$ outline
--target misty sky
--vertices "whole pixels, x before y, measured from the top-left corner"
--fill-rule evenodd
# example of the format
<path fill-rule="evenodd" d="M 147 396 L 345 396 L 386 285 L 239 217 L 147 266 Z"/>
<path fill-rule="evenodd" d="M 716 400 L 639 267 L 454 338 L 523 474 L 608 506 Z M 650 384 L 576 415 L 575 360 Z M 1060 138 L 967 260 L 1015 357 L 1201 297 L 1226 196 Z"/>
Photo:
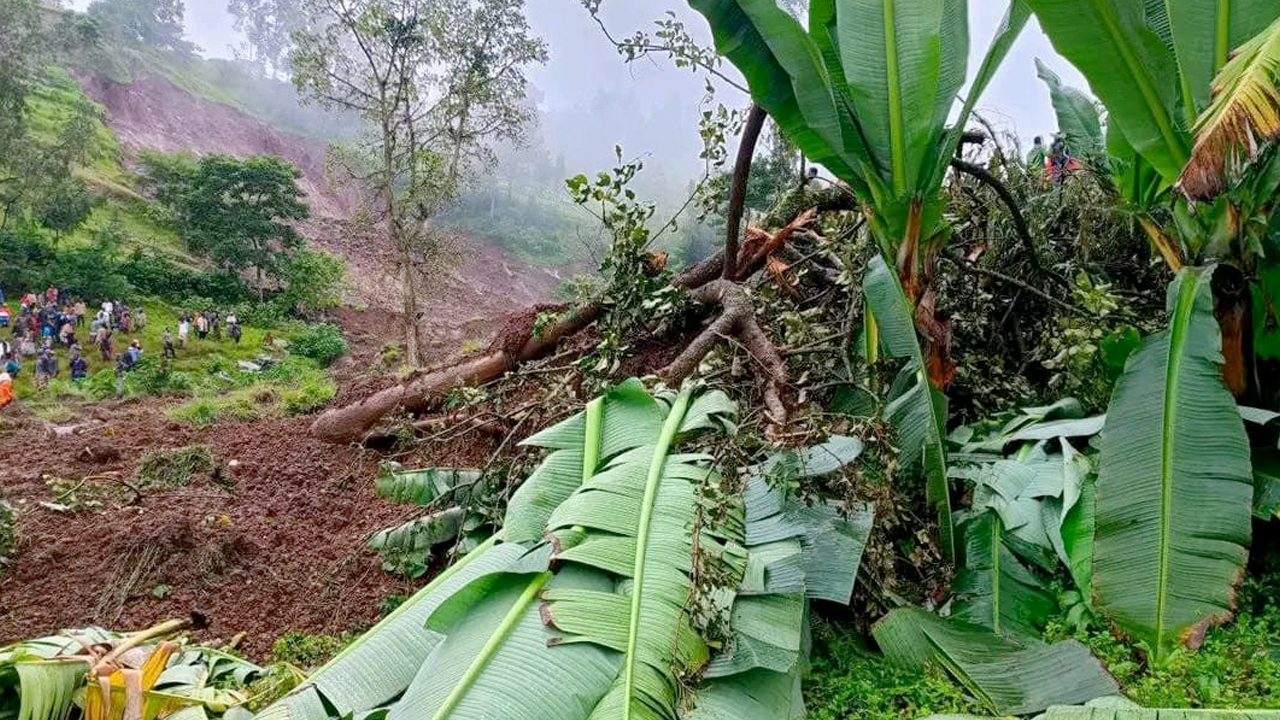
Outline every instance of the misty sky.
<path fill-rule="evenodd" d="M 653 165 L 679 164 L 668 169 L 677 174 L 692 173 L 700 146 L 696 123 L 704 93 L 699 76 L 648 60 L 625 65 L 577 0 L 527 0 L 531 26 L 550 43 L 551 61 L 530 73 L 549 115 L 542 132 L 550 148 L 565 155 L 571 168 L 581 163 L 608 164 L 615 141 L 624 144 L 628 155 L 647 153 L 658 159 Z M 982 100 L 978 109 L 999 128 L 1016 132 L 1026 145 L 1034 135 L 1051 133 L 1057 127 L 1046 90 L 1035 74 L 1034 58 L 1043 59 L 1071 85 L 1087 87 L 1082 77 L 1057 55 L 1033 19 Z M 696 37 L 710 40 L 704 20 L 679 0 L 605 0 L 602 15 L 616 38 L 650 26 L 652 20 L 669 8 L 684 20 Z M 240 41 L 225 10 L 225 0 L 186 0 L 188 37 L 212 56 L 229 58 Z M 972 21 L 972 67 L 976 67 L 1005 11 L 1006 3 L 993 0 L 970 1 Z M 727 104 L 738 104 L 738 92 L 726 88 L 718 98 Z M 72 0 L 71 4 L 83 10 L 90 0 Z"/>

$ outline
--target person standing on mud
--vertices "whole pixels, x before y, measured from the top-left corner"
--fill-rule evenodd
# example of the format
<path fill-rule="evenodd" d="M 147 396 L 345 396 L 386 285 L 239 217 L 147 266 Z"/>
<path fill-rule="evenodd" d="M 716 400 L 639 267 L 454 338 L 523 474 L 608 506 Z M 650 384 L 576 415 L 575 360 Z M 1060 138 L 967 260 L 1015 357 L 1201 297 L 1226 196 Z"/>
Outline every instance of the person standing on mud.
<path fill-rule="evenodd" d="M 77 382 L 87 377 L 88 371 L 88 364 L 81 352 L 79 344 L 73 346 L 71 351 L 70 368 L 71 378 L 73 382 Z"/>
<path fill-rule="evenodd" d="M 37 386 L 42 388 L 46 386 L 51 379 L 57 375 L 58 371 L 58 365 L 57 360 L 51 350 L 46 349 L 41 352 L 36 364 L 36 369 L 35 378 Z"/>
<path fill-rule="evenodd" d="M 109 363 L 114 358 L 112 333 L 108 326 L 103 326 L 99 331 L 97 343 L 101 354 L 102 360 Z"/>

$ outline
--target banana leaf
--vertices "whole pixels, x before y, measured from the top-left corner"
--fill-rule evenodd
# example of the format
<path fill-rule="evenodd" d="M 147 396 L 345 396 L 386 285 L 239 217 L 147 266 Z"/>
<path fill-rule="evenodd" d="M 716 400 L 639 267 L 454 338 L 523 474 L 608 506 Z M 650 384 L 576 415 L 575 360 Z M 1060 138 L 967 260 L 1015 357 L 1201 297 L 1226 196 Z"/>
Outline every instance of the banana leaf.
<path fill-rule="evenodd" d="M 1059 132 L 1063 135 L 1068 149 L 1073 155 L 1084 159 L 1093 165 L 1105 168 L 1106 152 L 1100 112 L 1093 99 L 1081 90 L 1063 84 L 1060 77 L 1037 58 L 1036 63 L 1037 75 L 1049 89 L 1051 101 L 1057 118 Z"/>
<path fill-rule="evenodd" d="M 1098 609 L 1127 634 L 1150 649 L 1154 662 L 1162 662 L 1179 642 L 1197 647 L 1207 626 L 1230 618 L 1234 611 L 1234 586 L 1242 575 L 1250 537 L 1253 482 L 1248 441 L 1239 411 L 1221 376 L 1221 343 L 1211 287 L 1213 268 L 1182 270 L 1170 290 L 1170 328 L 1147 339 L 1131 358 L 1114 391 L 1102 440 L 1096 504 L 1096 533 L 1092 577 Z"/>
<path fill-rule="evenodd" d="M 21 702 L 17 720 L 66 720 L 72 708 L 76 690 L 83 684 L 85 675 L 89 669 L 88 662 L 76 660 L 62 661 L 34 661 L 13 663 L 19 682 Z"/>
<path fill-rule="evenodd" d="M 1168 37 L 1180 71 L 1185 116 L 1190 121 L 1209 106 L 1212 98 L 1211 87 L 1217 74 L 1226 64 L 1231 53 L 1264 30 L 1277 15 L 1277 6 L 1270 0 L 1177 0 L 1153 4 L 1165 10 L 1169 30 Z"/>
<path fill-rule="evenodd" d="M 955 600 L 952 617 L 989 629 L 997 635 L 1034 635 L 1042 629 L 1055 606 L 1055 599 L 1042 583 L 1008 548 L 1004 540 L 1004 526 L 996 512 L 986 510 L 974 514 L 959 526 L 964 538 L 961 566 L 953 586 Z"/>
<path fill-rule="evenodd" d="M 472 492 L 481 480 L 481 471 L 440 468 L 429 468 L 409 471 L 396 464 L 388 464 L 383 466 L 375 484 L 375 491 L 379 496 L 392 502 L 427 506 L 446 495 L 452 504 L 463 505 L 470 501 Z"/>
<path fill-rule="evenodd" d="M 1083 645 L 1072 640 L 1048 645 L 1036 639 L 999 636 L 980 626 L 942 618 L 917 608 L 902 608 L 891 612 L 874 626 L 873 635 L 886 657 L 902 666 L 922 671 L 931 666 L 943 669 L 994 712 L 1001 715 L 1024 715 L 1039 712 L 1053 705 L 1080 703 L 1119 692 L 1117 684 Z"/>
<path fill-rule="evenodd" d="M 1170 183 L 1179 175 L 1189 156 L 1191 142 L 1186 113 L 1180 108 L 1181 86 L 1177 60 L 1171 48 L 1146 22 L 1147 0 L 1027 0 L 1057 51 L 1079 69 L 1108 110 L 1108 124 L 1119 129 L 1130 145 Z"/>
<path fill-rule="evenodd" d="M 933 388 L 929 380 L 911 309 L 898 278 L 881 257 L 875 256 L 869 262 L 863 286 L 867 307 L 880 325 L 882 345 L 889 356 L 908 360 L 902 376 L 911 378 L 903 391 L 890 399 L 884 414 L 898 430 L 903 462 L 909 468 L 921 468 L 926 478 L 926 496 L 937 512 L 941 548 L 946 559 L 954 558 L 954 546 L 945 439 L 946 412 L 945 398 Z"/>

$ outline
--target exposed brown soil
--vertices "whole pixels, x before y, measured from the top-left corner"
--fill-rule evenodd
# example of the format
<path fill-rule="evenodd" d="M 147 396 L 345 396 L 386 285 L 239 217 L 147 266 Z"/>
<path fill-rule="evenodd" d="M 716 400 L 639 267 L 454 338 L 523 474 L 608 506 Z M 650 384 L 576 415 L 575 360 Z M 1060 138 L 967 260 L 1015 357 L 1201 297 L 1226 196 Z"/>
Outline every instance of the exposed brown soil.
<path fill-rule="evenodd" d="M 0 641 L 86 624 L 137 627 L 197 610 L 211 618 L 210 636 L 226 638 L 244 630 L 246 651 L 261 655 L 279 634 L 291 629 L 334 633 L 359 627 L 377 618 L 377 599 L 404 589 L 403 583 L 381 572 L 376 558 L 363 549 L 363 536 L 402 517 L 406 509 L 383 503 L 370 490 L 377 459 L 364 451 L 325 445 L 308 439 L 306 418 L 219 426 L 202 431 L 167 421 L 159 401 L 98 408 L 72 433 L 52 436 L 35 418 L 0 431 L 0 482 L 8 499 L 20 508 L 18 560 L 0 583 Z M 109 478 L 132 480 L 139 456 L 153 450 L 179 447 L 204 442 L 228 465 L 229 488 L 202 481 L 180 489 L 144 489 L 141 504 Z M 109 507 L 101 512 L 59 512 L 39 505 L 55 499 L 43 476 L 72 479 L 93 477 L 86 490 L 102 498 Z M 84 448 L 113 448 L 118 458 L 100 453 L 84 454 Z"/>
<path fill-rule="evenodd" d="M 367 214 L 361 195 L 348 184 L 332 181 L 327 171 L 327 143 L 276 129 L 237 109 L 195 97 L 160 76 L 143 74 L 126 85 L 83 76 L 80 80 L 87 93 L 104 107 L 106 122 L 116 136 L 130 164 L 140 149 L 243 156 L 275 154 L 296 165 L 304 173 L 300 183 L 312 208 L 312 218 L 300 224 L 301 233 L 313 243 L 346 257 L 352 284 L 351 305 L 369 309 L 371 315 L 391 316 L 391 323 L 378 318 L 369 320 L 378 333 L 363 333 L 372 341 L 355 343 L 376 353 L 384 344 L 399 340 L 400 280 L 393 271 L 394 262 L 386 236 L 377 225 L 350 219 Z M 561 277 L 555 272 L 530 266 L 500 248 L 465 237 L 452 237 L 442 268 L 432 273 L 422 288 L 424 356 L 455 357 L 467 344 L 487 344 L 490 334 L 509 313 L 550 300 Z"/>
<path fill-rule="evenodd" d="M 74 422 L 55 428 L 14 404 L 0 414 L 0 496 L 19 507 L 17 562 L 0 570 L 0 643 L 87 624 L 133 629 L 198 610 L 211 621 L 201 639 L 224 639 L 246 632 L 242 648 L 253 657 L 264 658 L 275 638 L 290 630 L 332 633 L 363 629 L 379 617 L 378 600 L 416 586 L 382 572 L 379 559 L 363 546 L 368 533 L 414 516 L 416 509 L 388 504 L 374 495 L 372 485 L 381 453 L 318 442 L 307 433 L 312 417 L 224 424 L 202 430 L 170 421 L 163 413 L 169 401 L 152 400 L 81 407 Z M 302 228 L 309 239 L 348 257 L 355 285 L 351 308 L 335 312 L 354 353 L 335 367 L 341 401 L 370 394 L 393 380 L 378 360 L 385 345 L 400 340 L 398 283 L 385 273 L 386 245 L 382 235 L 344 220 L 358 202 L 324 180 L 324 144 L 272 129 L 236 110 L 196 99 L 159 78 L 142 78 L 127 86 L 85 81 L 88 92 L 106 107 L 107 120 L 129 154 L 141 148 L 239 154 L 275 153 L 299 165 L 316 216 Z M 424 353 L 436 363 L 484 346 L 507 317 L 527 306 L 548 301 L 558 278 L 550 272 L 530 268 L 497 248 L 459 238 L 454 253 L 457 263 L 434 274 L 426 300 Z M 185 488 L 143 488 L 141 502 L 129 487 L 143 453 L 204 443 L 220 458 L 225 484 L 202 478 Z M 473 465 L 483 462 L 500 440 L 474 431 L 432 446 L 431 456 L 396 457 L 407 465 Z M 70 513 L 40 505 L 57 500 L 44 478 L 63 478 L 104 502 L 105 510 Z"/>

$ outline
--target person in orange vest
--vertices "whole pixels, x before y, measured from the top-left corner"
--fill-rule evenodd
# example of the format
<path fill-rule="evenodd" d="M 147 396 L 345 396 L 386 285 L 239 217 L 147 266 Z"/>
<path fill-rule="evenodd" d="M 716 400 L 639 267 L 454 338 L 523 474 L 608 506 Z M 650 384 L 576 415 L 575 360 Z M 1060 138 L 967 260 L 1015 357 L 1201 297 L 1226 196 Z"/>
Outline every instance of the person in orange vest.
<path fill-rule="evenodd" d="M 2 409 L 11 403 L 14 399 L 13 382 L 11 375 L 7 372 L 0 372 L 0 409 Z"/>

